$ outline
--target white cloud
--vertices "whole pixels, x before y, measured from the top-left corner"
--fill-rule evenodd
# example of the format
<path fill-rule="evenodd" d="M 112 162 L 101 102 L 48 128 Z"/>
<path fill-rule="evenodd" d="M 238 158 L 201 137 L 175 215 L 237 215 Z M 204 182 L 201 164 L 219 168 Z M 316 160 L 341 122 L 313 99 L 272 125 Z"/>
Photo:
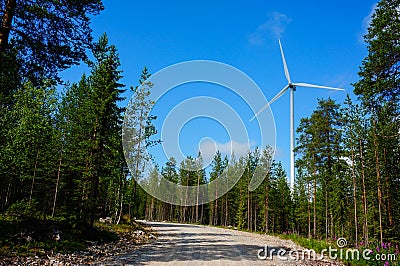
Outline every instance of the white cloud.
<path fill-rule="evenodd" d="M 254 143 L 242 143 L 234 141 L 230 141 L 225 143 L 220 143 L 216 142 L 209 138 L 201 140 L 199 147 L 201 153 L 204 161 L 204 165 L 208 165 L 212 160 L 217 151 L 221 153 L 223 157 L 227 156 L 229 159 L 232 154 L 234 154 L 236 158 L 242 157 L 248 153 L 254 145 Z"/>
<path fill-rule="evenodd" d="M 286 15 L 278 12 L 272 12 L 268 14 L 268 20 L 257 27 L 256 31 L 248 35 L 248 39 L 249 43 L 255 45 L 259 45 L 263 44 L 268 33 L 273 36 L 271 37 L 278 38 L 285 32 L 287 25 L 293 20 Z"/>
<path fill-rule="evenodd" d="M 217 143 L 217 150 L 218 150 L 223 154 L 227 155 L 231 155 L 231 153 L 234 153 L 236 157 L 241 157 L 245 155 L 250 151 L 251 145 L 250 143 L 241 143 L 233 141 L 229 141 L 231 142 L 223 143 L 224 144 Z"/>
<path fill-rule="evenodd" d="M 371 8 L 371 9 L 368 15 L 363 19 L 361 27 L 361 32 L 359 35 L 359 41 L 362 43 L 364 43 L 364 35 L 368 33 L 368 28 L 370 25 L 372 21 L 372 18 L 375 13 L 375 10 L 377 6 L 377 3 L 375 3 Z"/>

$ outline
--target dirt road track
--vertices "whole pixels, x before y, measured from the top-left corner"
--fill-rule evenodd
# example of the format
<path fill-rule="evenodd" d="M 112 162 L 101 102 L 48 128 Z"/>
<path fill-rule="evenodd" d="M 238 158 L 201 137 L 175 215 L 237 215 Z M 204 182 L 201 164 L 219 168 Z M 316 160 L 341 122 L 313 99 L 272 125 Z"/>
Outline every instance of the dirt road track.
<path fill-rule="evenodd" d="M 305 265 L 334 265 L 326 261 L 300 261 L 290 260 L 288 255 L 285 256 L 289 260 L 279 259 L 275 252 L 272 259 L 260 260 L 258 257 L 258 251 L 267 245 L 270 251 L 273 248 L 278 249 L 283 248 L 286 250 L 301 250 L 302 248 L 289 241 L 266 235 L 260 235 L 232 230 L 195 225 L 151 222 L 150 225 L 159 233 L 159 237 L 157 241 L 146 245 L 136 250 L 116 257 L 109 261 L 110 264 L 135 265 L 188 265 L 192 266 L 203 265 L 296 265 L 300 266 Z"/>

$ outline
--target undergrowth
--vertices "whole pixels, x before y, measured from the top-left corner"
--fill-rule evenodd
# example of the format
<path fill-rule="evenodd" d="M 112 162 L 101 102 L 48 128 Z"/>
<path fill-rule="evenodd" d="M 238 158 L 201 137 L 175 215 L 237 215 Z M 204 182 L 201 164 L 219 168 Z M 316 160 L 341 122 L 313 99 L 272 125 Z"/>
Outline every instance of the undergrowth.
<path fill-rule="evenodd" d="M 96 222 L 92 228 L 78 226 L 74 223 L 61 218 L 55 218 L 21 217 L 6 215 L 0 215 L 0 256 L 6 256 L 13 255 L 18 256 L 39 255 L 43 255 L 47 252 L 62 253 L 66 254 L 77 251 L 85 251 L 90 244 L 97 243 L 106 243 L 118 240 L 120 235 L 134 230 L 141 229 L 145 230 L 142 225 L 134 222 L 119 225 L 102 223 Z"/>

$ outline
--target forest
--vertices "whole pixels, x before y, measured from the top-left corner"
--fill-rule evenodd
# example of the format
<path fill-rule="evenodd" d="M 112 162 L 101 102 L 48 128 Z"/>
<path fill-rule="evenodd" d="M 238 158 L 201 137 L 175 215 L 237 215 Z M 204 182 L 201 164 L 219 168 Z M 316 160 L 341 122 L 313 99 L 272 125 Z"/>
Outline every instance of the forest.
<path fill-rule="evenodd" d="M 243 169 L 243 174 L 238 182 L 228 193 L 209 203 L 195 206 L 179 206 L 162 202 L 147 194 L 135 180 L 144 173 L 141 166 L 151 159 L 144 155 L 145 148 L 161 143 L 153 137 L 157 131 L 152 122 L 156 116 L 144 119 L 154 104 L 148 97 L 153 85 L 148 80 L 151 75 L 146 67 L 138 76 L 138 83 L 128 87 L 120 82 L 123 75 L 117 49 L 104 33 L 98 40 L 93 40 L 90 18 L 100 13 L 104 8 L 101 0 L 73 1 L 41 1 L 33 5 L 14 0 L 0 1 L 0 220 L 27 218 L 65 221 L 82 230 L 93 227 L 99 218 L 110 217 L 115 224 L 141 219 L 231 227 L 247 231 L 299 236 L 309 239 L 332 241 L 340 237 L 345 237 L 351 246 L 371 246 L 388 243 L 394 246 L 400 244 L 400 68 L 400 2 L 396 0 L 380 0 L 364 39 L 369 53 L 360 64 L 359 79 L 353 86 L 356 100 L 348 96 L 345 102 L 339 103 L 330 98 L 318 100 L 318 106 L 309 117 L 302 118 L 297 129 L 296 154 L 296 179 L 293 191 L 288 185 L 287 174 L 278 160 L 268 164 L 273 155 L 271 147 L 260 147 L 239 158 L 228 158 L 216 153 L 209 175 L 204 169 L 196 171 L 186 171 L 184 165 L 195 164 L 201 159 L 201 154 L 178 163 L 174 158 L 150 172 L 149 180 L 157 186 L 160 175 L 175 183 L 189 187 L 213 181 L 225 172 L 234 176 L 236 169 Z M 136 154 L 129 163 L 136 163 L 135 172 L 129 172 L 122 145 L 122 127 L 125 111 L 121 106 L 126 89 L 133 93 L 132 123 L 140 130 L 135 134 Z M 59 72 L 83 61 L 91 69 L 76 83 L 62 82 Z M 267 173 L 262 184 L 254 191 L 249 191 L 248 186 L 257 166 L 263 167 Z M 30 30 L 38 24 L 42 25 L 34 31 Z M 63 84 L 62 93 L 56 88 Z"/>

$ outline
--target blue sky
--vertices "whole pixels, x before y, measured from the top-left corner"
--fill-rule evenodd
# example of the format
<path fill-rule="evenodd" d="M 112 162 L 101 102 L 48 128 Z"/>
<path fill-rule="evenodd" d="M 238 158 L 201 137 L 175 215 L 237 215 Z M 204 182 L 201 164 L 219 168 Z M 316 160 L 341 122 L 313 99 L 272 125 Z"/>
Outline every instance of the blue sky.
<path fill-rule="evenodd" d="M 262 0 L 240 1 L 111 1 L 105 2 L 105 10 L 93 20 L 93 26 L 95 38 L 106 32 L 110 40 L 118 49 L 124 74 L 123 83 L 129 86 L 136 86 L 142 67 L 147 66 L 150 72 L 154 73 L 173 64 L 190 60 L 210 60 L 222 62 L 233 66 L 244 72 L 258 84 L 268 101 L 286 85 L 277 38 L 281 39 L 292 80 L 296 82 L 305 82 L 342 88 L 346 89 L 346 93 L 304 88 L 299 88 L 295 95 L 295 123 L 297 128 L 300 118 L 309 116 L 317 105 L 317 99 L 331 97 L 339 102 L 343 101 L 347 92 L 353 96 L 351 84 L 358 80 L 357 72 L 368 49 L 362 40 L 372 11 L 377 1 L 368 0 L 360 1 L 344 0 L 330 1 L 272 1 Z M 218 142 L 223 150 L 229 143 L 229 135 L 222 125 L 213 120 L 200 118 L 192 120 L 183 126 L 179 136 L 179 143 L 184 154 L 194 156 L 200 141 L 207 141 L 208 137 Z M 228 90 L 207 84 L 193 84 L 176 90 L 170 96 L 170 101 L 158 106 L 160 113 L 173 109 L 175 103 L 197 95 L 211 96 L 230 103 L 243 120 L 251 119 L 251 113 Z M 289 94 L 278 99 L 271 107 L 276 123 L 276 159 L 282 161 L 285 169 L 289 171 Z M 64 78 L 71 81 L 78 81 L 83 71 L 87 70 L 83 67 L 74 67 L 62 73 Z M 244 148 L 242 140 L 232 140 L 238 149 Z M 258 145 L 256 135 L 250 142 L 251 147 Z M 164 159 L 159 157 L 160 165 Z"/>

